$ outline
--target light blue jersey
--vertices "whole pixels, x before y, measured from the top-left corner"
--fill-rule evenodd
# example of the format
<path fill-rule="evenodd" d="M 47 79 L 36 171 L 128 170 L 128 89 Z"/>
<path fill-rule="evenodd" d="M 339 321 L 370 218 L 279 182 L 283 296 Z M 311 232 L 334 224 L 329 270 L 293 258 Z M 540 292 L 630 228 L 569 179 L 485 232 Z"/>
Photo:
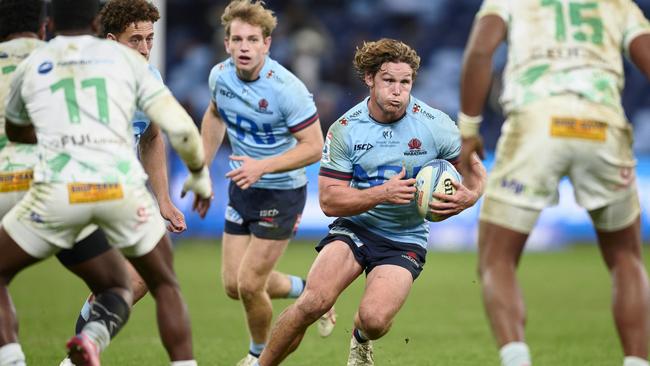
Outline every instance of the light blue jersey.
<path fill-rule="evenodd" d="M 383 184 L 387 180 L 401 171 L 402 167 L 406 167 L 406 178 L 414 178 L 423 165 L 433 159 L 455 160 L 459 156 L 461 145 L 459 132 L 455 124 L 446 114 L 427 105 L 412 96 L 405 114 L 399 121 L 388 124 L 379 123 L 370 117 L 367 105 L 368 97 L 346 113 L 330 127 L 326 139 L 321 160 L 320 175 L 337 179 L 350 181 L 350 186 L 359 189 L 364 189 Z M 395 241 L 421 245 L 426 248 L 428 233 L 428 224 L 419 216 L 415 202 L 406 205 L 380 204 L 365 213 L 345 218 L 373 232 Z"/>
<path fill-rule="evenodd" d="M 297 142 L 293 134 L 309 126 L 319 119 L 313 97 L 301 81 L 281 65 L 267 56 L 260 72 L 260 77 L 253 81 L 243 81 L 237 77 L 234 63 L 230 58 L 214 66 L 209 77 L 209 83 L 212 99 L 227 126 L 227 131 L 234 155 L 243 156 L 259 159 L 280 155 L 295 146 Z M 265 174 L 252 187 L 270 189 L 294 189 L 304 186 L 307 182 L 304 167 L 288 172 Z M 242 163 L 230 160 L 231 169 L 237 169 Z"/>
<path fill-rule="evenodd" d="M 136 151 L 141 137 L 148 128 L 151 122 L 145 113 L 141 110 L 137 109 L 134 114 L 132 122 L 133 130 L 135 141 Z M 159 71 L 153 66 L 149 64 L 149 69 L 154 76 L 159 80 L 162 81 L 162 77 Z"/>

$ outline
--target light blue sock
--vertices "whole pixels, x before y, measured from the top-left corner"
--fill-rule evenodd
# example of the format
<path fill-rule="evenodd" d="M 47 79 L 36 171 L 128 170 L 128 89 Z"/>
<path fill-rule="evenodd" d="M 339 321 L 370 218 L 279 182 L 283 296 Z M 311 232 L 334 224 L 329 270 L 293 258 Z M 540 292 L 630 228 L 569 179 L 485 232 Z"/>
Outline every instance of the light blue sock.
<path fill-rule="evenodd" d="M 288 276 L 291 282 L 291 288 L 287 296 L 287 298 L 298 298 L 303 291 L 304 289 L 304 283 L 303 279 L 297 276 L 289 275 Z"/>
<path fill-rule="evenodd" d="M 80 315 L 84 320 L 88 321 L 88 320 L 90 316 L 91 304 L 89 301 L 89 299 L 87 299 L 83 305 L 81 310 L 80 311 Z"/>
<path fill-rule="evenodd" d="M 256 357 L 259 357 L 265 347 L 265 343 L 257 344 L 252 340 L 250 341 L 249 352 L 250 354 Z"/>

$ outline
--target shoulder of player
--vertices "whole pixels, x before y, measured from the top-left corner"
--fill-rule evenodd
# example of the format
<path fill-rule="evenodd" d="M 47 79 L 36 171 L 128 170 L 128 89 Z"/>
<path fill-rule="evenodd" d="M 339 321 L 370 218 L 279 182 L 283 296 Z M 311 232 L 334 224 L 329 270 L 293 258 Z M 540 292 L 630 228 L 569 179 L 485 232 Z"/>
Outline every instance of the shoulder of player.
<path fill-rule="evenodd" d="M 229 72 L 235 72 L 235 68 L 231 58 L 228 58 L 218 63 L 213 66 L 210 72 L 211 77 L 217 77 Z"/>
<path fill-rule="evenodd" d="M 364 100 L 353 107 L 346 112 L 332 124 L 340 126 L 340 129 L 345 130 L 349 130 L 363 122 L 367 120 L 367 118 L 364 118 L 364 105 L 366 102 L 365 98 Z M 367 117 L 367 112 L 365 114 Z"/>
<path fill-rule="evenodd" d="M 413 120 L 423 123 L 427 126 L 434 128 L 438 126 L 445 126 L 449 124 L 454 124 L 450 117 L 445 113 L 428 105 L 422 101 L 412 96 L 411 98 L 411 102 L 406 112 Z"/>
<path fill-rule="evenodd" d="M 291 91 L 286 87 L 294 85 L 302 85 L 304 88 L 304 83 L 290 71 L 278 62 L 267 56 L 266 63 L 262 69 L 260 76 L 260 78 L 269 82 L 272 88 L 281 93 Z"/>

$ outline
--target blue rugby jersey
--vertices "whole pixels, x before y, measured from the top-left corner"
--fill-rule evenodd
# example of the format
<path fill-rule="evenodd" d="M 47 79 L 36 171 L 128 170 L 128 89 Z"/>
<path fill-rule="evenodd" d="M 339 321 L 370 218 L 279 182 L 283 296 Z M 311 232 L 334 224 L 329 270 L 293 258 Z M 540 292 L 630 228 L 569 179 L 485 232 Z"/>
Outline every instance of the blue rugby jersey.
<path fill-rule="evenodd" d="M 370 116 L 367 105 L 368 98 L 348 111 L 329 128 L 323 150 L 319 175 L 351 182 L 350 186 L 359 189 L 364 189 L 383 184 L 387 180 L 401 171 L 402 167 L 406 167 L 406 178 L 414 178 L 423 165 L 433 159 L 455 160 L 459 155 L 461 146 L 460 135 L 454 122 L 444 113 L 428 106 L 411 95 L 406 113 L 400 120 L 387 124 L 377 122 Z M 406 205 L 380 204 L 365 213 L 345 218 L 373 232 L 395 241 L 418 244 L 426 248 L 428 232 L 428 224 L 418 214 L 415 202 Z"/>
<path fill-rule="evenodd" d="M 212 99 L 227 127 L 227 131 L 234 155 L 243 156 L 259 159 L 280 155 L 295 146 L 297 142 L 293 134 L 309 126 L 319 119 L 313 97 L 301 81 L 281 65 L 267 56 L 258 79 L 251 81 L 243 81 L 237 77 L 234 62 L 230 58 L 214 66 L 209 77 L 209 83 Z M 251 187 L 271 189 L 292 189 L 304 186 L 307 182 L 304 167 L 295 170 L 279 173 L 265 174 Z M 230 168 L 235 169 L 240 166 L 241 162 L 230 160 Z"/>

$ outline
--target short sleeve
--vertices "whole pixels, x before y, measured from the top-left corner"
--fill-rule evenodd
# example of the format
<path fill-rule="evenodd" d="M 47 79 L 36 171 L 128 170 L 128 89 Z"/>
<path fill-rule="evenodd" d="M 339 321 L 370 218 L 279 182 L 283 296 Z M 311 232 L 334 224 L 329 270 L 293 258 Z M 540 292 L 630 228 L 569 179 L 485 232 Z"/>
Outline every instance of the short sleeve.
<path fill-rule="evenodd" d="M 287 87 L 283 87 L 280 91 L 280 108 L 282 113 L 285 118 L 290 132 L 295 133 L 309 126 L 319 119 L 313 96 L 302 82 L 294 77 L 291 82 Z"/>
<path fill-rule="evenodd" d="M 435 133 L 437 140 L 437 145 L 439 153 L 439 158 L 452 161 L 457 159 L 459 157 L 461 149 L 461 139 L 459 130 L 454 122 L 451 118 L 442 112 L 440 115 L 440 120 L 438 129 Z"/>
<path fill-rule="evenodd" d="M 216 85 L 218 77 L 220 73 L 218 67 L 224 67 L 218 64 L 213 67 L 210 72 L 208 80 L 208 84 L 210 92 L 212 102 L 216 103 Z"/>
<path fill-rule="evenodd" d="M 9 93 L 6 100 L 5 116 L 14 124 L 25 126 L 30 125 L 31 123 L 29 116 L 27 112 L 24 100 L 22 96 L 22 91 L 23 81 L 27 67 L 27 62 L 22 62 L 15 70 L 10 86 Z"/>
<path fill-rule="evenodd" d="M 344 127 L 335 122 L 330 128 L 327 134 L 323 148 L 319 175 L 336 179 L 350 181 L 353 176 L 353 171 L 351 158 L 348 145 L 346 142 Z"/>
<path fill-rule="evenodd" d="M 484 0 L 476 16 L 476 20 L 487 15 L 496 15 L 503 19 L 506 24 L 509 24 L 510 16 L 510 8 L 507 0 Z"/>
<path fill-rule="evenodd" d="M 641 35 L 650 33 L 650 24 L 638 6 L 633 1 L 627 0 L 622 0 L 622 5 L 624 9 L 623 37 L 621 46 L 625 53 L 628 53 L 631 42 L 637 37 Z"/>

